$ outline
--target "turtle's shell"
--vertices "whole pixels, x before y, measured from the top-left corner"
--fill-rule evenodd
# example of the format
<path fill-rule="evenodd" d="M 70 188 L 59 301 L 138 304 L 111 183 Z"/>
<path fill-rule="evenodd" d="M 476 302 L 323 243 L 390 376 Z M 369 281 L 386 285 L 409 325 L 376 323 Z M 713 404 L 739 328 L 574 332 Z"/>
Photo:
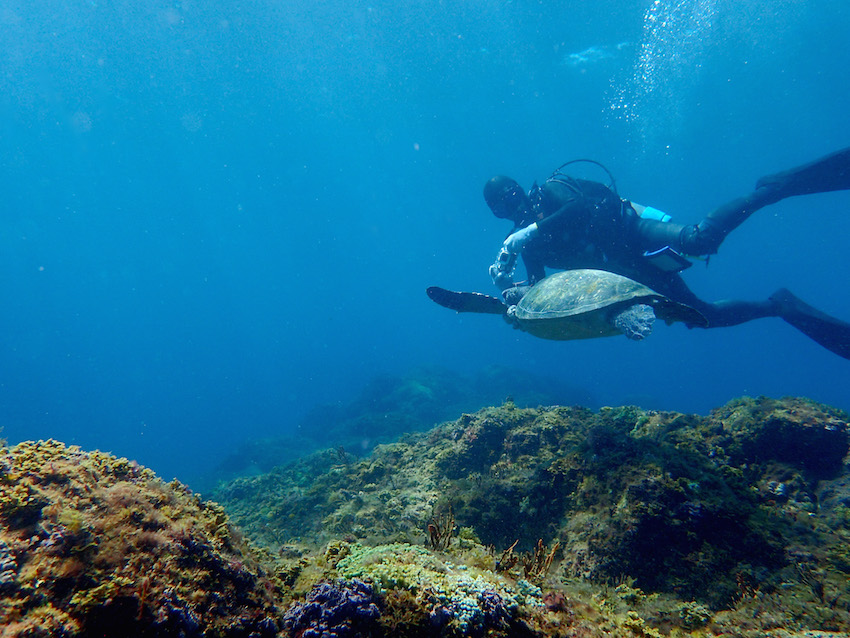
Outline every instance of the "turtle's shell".
<path fill-rule="evenodd" d="M 644 285 L 623 276 L 605 271 L 590 269 L 581 269 L 554 273 L 535 285 L 518 303 L 515 310 L 515 319 L 523 330 L 541 338 L 560 340 L 584 339 L 621 334 L 611 321 L 613 316 L 632 305 L 640 303 L 654 306 L 660 302 L 670 302 L 667 298 Z"/>

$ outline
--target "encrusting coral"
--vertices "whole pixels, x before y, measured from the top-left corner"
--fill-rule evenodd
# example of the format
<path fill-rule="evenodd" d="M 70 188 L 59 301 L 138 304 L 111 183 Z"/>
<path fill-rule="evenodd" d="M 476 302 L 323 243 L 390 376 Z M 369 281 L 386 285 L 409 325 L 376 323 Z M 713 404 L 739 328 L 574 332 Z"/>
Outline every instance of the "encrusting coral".
<path fill-rule="evenodd" d="M 280 623 L 273 585 L 238 534 L 230 526 L 221 507 L 203 502 L 179 483 L 163 483 L 151 471 L 125 459 L 98 452 L 87 452 L 52 441 L 28 442 L 0 450 L 0 633 L 3 637 L 148 636 L 276 636 Z"/>
<path fill-rule="evenodd" d="M 205 502 L 177 482 L 166 483 L 132 461 L 47 441 L 0 448 L 0 638 L 121 636 L 343 638 L 509 638 L 732 638 L 833 638 L 850 635 L 850 478 L 847 468 L 849 417 L 842 412 L 805 399 L 739 399 L 704 416 L 621 408 L 519 408 L 509 401 L 378 448 L 360 462 L 334 450 L 311 455 L 267 474 L 222 485 L 217 495 L 223 506 Z M 243 540 L 224 511 L 228 511 L 254 545 Z"/>

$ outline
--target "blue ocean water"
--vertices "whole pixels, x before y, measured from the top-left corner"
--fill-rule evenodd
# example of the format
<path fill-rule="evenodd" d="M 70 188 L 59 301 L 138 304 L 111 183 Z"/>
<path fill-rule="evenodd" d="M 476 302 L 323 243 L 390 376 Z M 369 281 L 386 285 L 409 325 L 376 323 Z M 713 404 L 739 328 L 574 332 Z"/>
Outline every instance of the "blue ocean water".
<path fill-rule="evenodd" d="M 489 316 L 456 315 L 432 304 L 423 292 L 430 285 L 493 293 L 487 270 L 509 228 L 490 214 L 481 197 L 482 184 L 494 174 L 510 174 L 528 187 L 567 160 L 588 156 L 609 166 L 623 195 L 694 223 L 715 206 L 749 191 L 757 178 L 850 144 L 850 9 L 843 0 L 566 0 L 256 1 L 248 3 L 104 0 L 7 0 L 0 7 L 0 211 L 0 353 L 0 435 L 11 441 L 51 437 L 137 459 L 166 476 L 191 480 L 242 441 L 290 432 L 312 406 L 354 397 L 371 377 L 433 364 L 468 374 L 495 365 L 562 380 L 591 394 L 599 406 L 624 402 L 702 413 L 739 395 L 803 395 L 850 410 L 850 364 L 816 345 L 776 318 L 711 332 L 659 325 L 648 341 L 606 340 L 560 343 L 536 340 Z M 706 298 L 764 298 L 782 285 L 823 310 L 850 320 L 847 286 L 850 191 L 789 199 L 759 212 L 731 235 L 707 268 L 700 263 L 685 274 L 694 291 Z"/>

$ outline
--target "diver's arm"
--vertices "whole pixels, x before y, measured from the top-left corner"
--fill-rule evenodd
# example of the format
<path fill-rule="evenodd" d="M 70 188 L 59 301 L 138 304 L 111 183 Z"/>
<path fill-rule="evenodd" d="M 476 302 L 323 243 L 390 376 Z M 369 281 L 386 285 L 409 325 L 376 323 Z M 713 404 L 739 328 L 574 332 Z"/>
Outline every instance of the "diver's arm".
<path fill-rule="evenodd" d="M 514 254 L 521 253 L 527 244 L 538 237 L 548 238 L 555 236 L 562 236 L 569 226 L 575 226 L 585 206 L 585 199 L 576 193 L 571 192 L 568 196 L 559 195 L 556 199 L 554 196 L 548 199 L 550 206 L 535 207 L 534 214 L 523 227 L 515 230 L 504 242 L 505 249 Z M 546 212 L 553 202 L 557 202 L 561 205 L 550 215 Z"/>
<path fill-rule="evenodd" d="M 581 212 L 585 204 L 584 200 L 577 197 L 566 202 L 552 214 L 546 216 L 536 222 L 539 232 L 543 235 L 552 236 L 563 230 L 568 226 L 574 223 L 577 213 Z"/>
<path fill-rule="evenodd" d="M 526 253 L 521 256 L 526 269 L 528 280 L 528 284 L 532 286 L 544 279 L 546 275 L 543 263 L 535 259 L 530 257 Z"/>

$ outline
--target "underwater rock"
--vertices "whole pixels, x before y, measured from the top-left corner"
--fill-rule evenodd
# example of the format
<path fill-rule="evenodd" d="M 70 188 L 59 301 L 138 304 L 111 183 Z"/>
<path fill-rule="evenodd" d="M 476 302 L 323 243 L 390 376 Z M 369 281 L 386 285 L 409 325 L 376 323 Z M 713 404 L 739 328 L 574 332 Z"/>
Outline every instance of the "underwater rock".
<path fill-rule="evenodd" d="M 39 441 L 0 449 L 0 615 L 3 638 L 42 636 L 223 636 L 277 636 L 280 623 L 273 585 L 241 537 L 232 529 L 222 508 L 203 501 L 177 482 L 165 483 L 147 469 L 125 459 L 98 452 L 88 452 L 53 441 Z"/>
<path fill-rule="evenodd" d="M 48 441 L 0 448 L 0 636 L 6 638 L 122 636 L 356 638 L 541 638 L 730 637 L 835 638 L 850 635 L 850 475 L 846 467 L 850 421 L 847 414 L 805 399 L 739 399 L 705 416 L 643 410 L 632 406 L 591 410 L 573 407 L 520 408 L 510 401 L 378 447 L 362 461 L 332 450 L 314 454 L 264 475 L 224 484 L 217 494 L 261 551 L 244 542 L 223 509 L 129 461 Z"/>
<path fill-rule="evenodd" d="M 847 453 L 847 417 L 839 410 L 827 407 L 805 399 L 789 398 L 778 401 L 761 398 L 754 400 L 736 400 L 712 412 L 710 420 L 721 422 L 728 441 L 724 446 L 730 457 L 730 461 L 736 465 L 777 461 L 802 469 L 815 480 L 833 477 L 841 470 L 843 460 Z"/>
<path fill-rule="evenodd" d="M 407 435 L 398 442 L 377 447 L 367 460 L 341 462 L 328 453 L 312 456 L 264 475 L 223 485 L 216 496 L 250 537 L 273 549 L 286 541 L 320 544 L 340 538 L 383 546 L 401 541 L 413 546 L 428 544 L 427 526 L 437 512 L 451 507 L 455 521 L 492 550 L 490 570 L 503 550 L 516 544 L 516 557 L 529 556 L 537 544 L 560 545 L 551 572 L 564 582 L 580 581 L 600 585 L 629 579 L 638 590 L 670 596 L 714 610 L 731 609 L 756 593 L 799 601 L 813 592 L 825 615 L 846 620 L 850 599 L 850 554 L 841 548 L 850 531 L 844 463 L 848 450 L 848 416 L 841 411 L 803 399 L 738 399 L 706 416 L 643 410 L 633 406 L 592 410 L 577 407 L 521 408 L 510 402 L 444 423 L 425 433 Z M 519 559 L 508 576 L 522 577 Z M 819 509 L 819 494 L 833 509 Z M 434 622 L 446 615 L 437 609 Z M 344 577 L 368 577 L 359 572 Z"/>
<path fill-rule="evenodd" d="M 403 375 L 380 375 L 369 380 L 360 393 L 347 403 L 337 402 L 313 407 L 299 422 L 296 434 L 273 438 L 244 442 L 218 465 L 215 474 L 203 481 L 213 486 L 219 481 L 260 474 L 326 447 L 341 448 L 348 454 L 361 456 L 378 444 L 388 442 L 406 433 L 429 429 L 435 424 L 463 413 L 501 402 L 510 394 L 518 405 L 534 405 L 556 403 L 590 403 L 593 398 L 585 391 L 564 385 L 561 381 L 499 366 L 492 366 L 468 377 L 440 367 L 417 368 Z"/>

